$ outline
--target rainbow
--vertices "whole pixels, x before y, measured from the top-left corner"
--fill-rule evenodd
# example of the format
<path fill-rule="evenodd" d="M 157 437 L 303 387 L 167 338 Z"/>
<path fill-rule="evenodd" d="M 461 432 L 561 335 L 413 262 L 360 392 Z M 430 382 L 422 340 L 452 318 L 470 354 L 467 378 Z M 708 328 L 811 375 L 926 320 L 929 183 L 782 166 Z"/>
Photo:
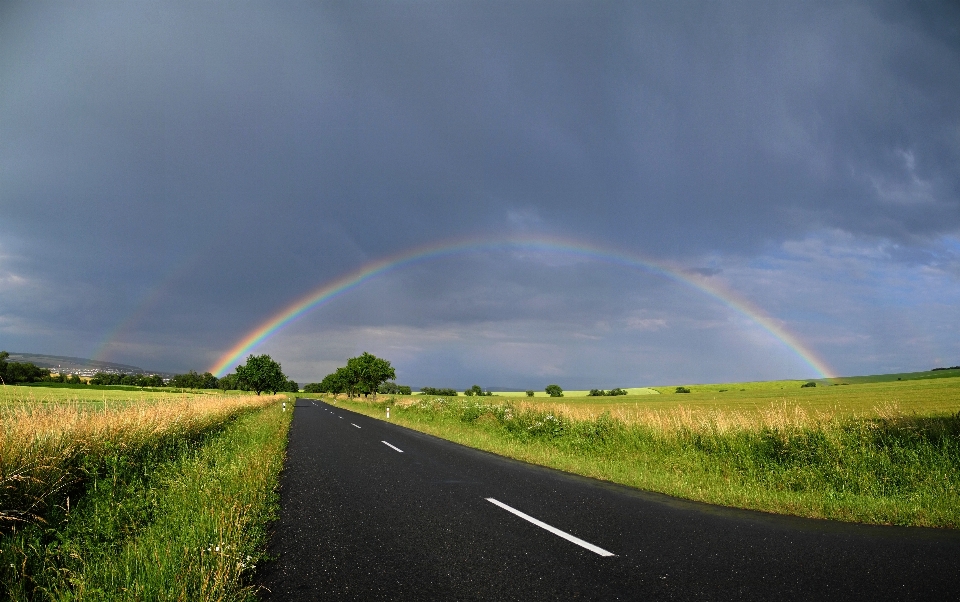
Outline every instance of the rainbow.
<path fill-rule="evenodd" d="M 807 348 L 793 335 L 751 302 L 704 278 L 663 262 L 646 259 L 586 243 L 547 237 L 527 237 L 522 238 L 474 239 L 441 242 L 408 250 L 373 261 L 311 291 L 277 312 L 247 334 L 217 360 L 210 370 L 215 376 L 222 376 L 256 346 L 305 313 L 338 297 L 387 272 L 404 268 L 412 264 L 463 253 L 504 249 L 570 254 L 592 260 L 616 264 L 653 273 L 699 290 L 759 325 L 790 349 L 823 378 L 831 378 L 833 372 L 824 361 Z"/>

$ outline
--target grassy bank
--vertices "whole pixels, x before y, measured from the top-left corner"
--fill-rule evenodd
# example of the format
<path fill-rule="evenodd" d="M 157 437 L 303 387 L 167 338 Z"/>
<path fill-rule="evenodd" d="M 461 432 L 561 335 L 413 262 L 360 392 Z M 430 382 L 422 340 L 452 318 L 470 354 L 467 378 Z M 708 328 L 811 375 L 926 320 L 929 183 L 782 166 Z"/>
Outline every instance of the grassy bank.
<path fill-rule="evenodd" d="M 868 392 L 845 391 L 859 400 L 857 412 L 840 404 L 805 404 L 781 398 L 731 404 L 732 409 L 715 404 L 692 407 L 670 403 L 658 406 L 646 399 L 616 404 L 617 414 L 601 403 L 587 405 L 576 402 L 553 406 L 516 400 L 413 398 L 367 402 L 336 400 L 344 406 L 382 419 L 389 404 L 393 422 L 491 452 L 571 472 L 694 500 L 771 512 L 868 523 L 947 527 L 960 527 L 960 399 L 956 394 L 960 381 L 956 378 L 942 399 L 933 401 L 935 408 L 920 414 L 874 394 L 879 404 L 865 411 Z"/>
<path fill-rule="evenodd" d="M 261 556 L 265 538 L 264 527 L 277 510 L 275 487 L 282 464 L 291 412 L 280 411 L 280 397 L 225 397 L 180 395 L 109 404 L 71 403 L 9 403 L 0 408 L 3 425 L 2 457 L 4 523 L 0 546 L 0 578 L 5 597 L 14 600 L 237 600 L 254 598 L 243 582 Z"/>

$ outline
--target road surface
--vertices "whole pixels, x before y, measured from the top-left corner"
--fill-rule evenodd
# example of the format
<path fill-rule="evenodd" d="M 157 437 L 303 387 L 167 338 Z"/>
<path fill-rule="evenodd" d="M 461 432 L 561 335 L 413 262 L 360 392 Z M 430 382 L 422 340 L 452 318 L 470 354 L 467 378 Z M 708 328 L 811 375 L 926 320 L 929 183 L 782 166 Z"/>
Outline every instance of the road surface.
<path fill-rule="evenodd" d="M 269 548 L 277 559 L 261 568 L 262 598 L 272 600 L 960 600 L 960 533 L 944 530 L 866 526 L 771 515 L 689 502 L 537 467 L 478 451 L 309 399 L 297 400 L 281 487 L 281 514 Z"/>

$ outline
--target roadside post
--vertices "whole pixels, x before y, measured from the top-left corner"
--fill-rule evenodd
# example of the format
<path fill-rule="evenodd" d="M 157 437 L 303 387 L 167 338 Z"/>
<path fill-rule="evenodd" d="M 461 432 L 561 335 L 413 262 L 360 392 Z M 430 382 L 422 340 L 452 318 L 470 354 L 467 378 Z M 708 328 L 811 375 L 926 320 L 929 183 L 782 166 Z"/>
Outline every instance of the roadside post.
<path fill-rule="evenodd" d="M 389 419 L 390 417 L 390 409 L 388 406 L 386 409 L 386 418 Z"/>

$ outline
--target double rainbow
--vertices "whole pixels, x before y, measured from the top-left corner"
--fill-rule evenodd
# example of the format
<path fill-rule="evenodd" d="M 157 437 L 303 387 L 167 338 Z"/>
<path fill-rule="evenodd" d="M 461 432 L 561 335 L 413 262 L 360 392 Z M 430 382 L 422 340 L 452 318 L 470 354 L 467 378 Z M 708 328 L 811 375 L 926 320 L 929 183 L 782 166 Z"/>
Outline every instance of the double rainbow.
<path fill-rule="evenodd" d="M 822 378 L 831 378 L 832 371 L 827 364 L 789 332 L 752 303 L 703 278 L 662 262 L 650 260 L 585 243 L 546 237 L 525 238 L 475 239 L 442 242 L 407 250 L 369 263 L 333 281 L 325 283 L 304 295 L 274 314 L 248 333 L 223 355 L 209 370 L 218 377 L 224 374 L 254 348 L 288 324 L 304 314 L 338 297 L 387 272 L 398 270 L 413 264 L 464 253 L 502 249 L 566 254 L 643 270 L 695 288 L 756 323 L 794 352 Z"/>

